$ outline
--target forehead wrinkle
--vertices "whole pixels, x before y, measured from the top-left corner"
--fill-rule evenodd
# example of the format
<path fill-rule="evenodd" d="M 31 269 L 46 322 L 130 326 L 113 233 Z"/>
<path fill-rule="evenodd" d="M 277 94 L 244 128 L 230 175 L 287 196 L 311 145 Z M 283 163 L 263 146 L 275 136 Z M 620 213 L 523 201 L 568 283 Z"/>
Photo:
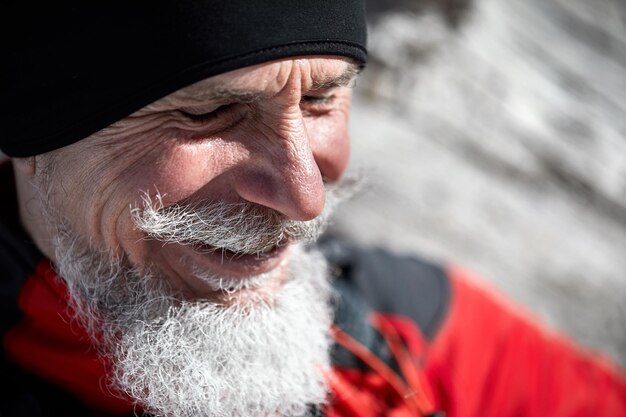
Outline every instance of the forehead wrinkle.
<path fill-rule="evenodd" d="M 162 107 L 178 107 L 185 106 L 212 101 L 230 101 L 244 103 L 252 103 L 271 98 L 276 95 L 273 92 L 255 91 L 248 89 L 229 87 L 215 83 L 211 83 L 209 78 L 208 82 L 189 86 L 159 100 L 147 106 L 146 110 L 156 110 Z M 323 76 L 312 80 L 309 90 L 315 91 L 348 86 L 361 71 L 361 67 L 353 63 L 348 63 L 346 67 L 342 73 L 338 75 Z"/>
<path fill-rule="evenodd" d="M 244 90 L 244 89 L 231 88 L 220 86 L 210 86 L 206 88 L 190 94 L 184 98 L 188 101 L 193 101 L 202 102 L 212 100 L 229 100 L 246 103 L 249 103 L 261 100 L 272 96 L 274 94 L 269 94 L 265 92 Z"/>
<path fill-rule="evenodd" d="M 271 96 L 270 94 L 259 92 L 255 92 L 247 90 L 242 90 L 220 86 L 208 86 L 196 89 L 193 91 L 187 91 L 181 90 L 152 103 L 144 108 L 146 110 L 158 110 L 162 108 L 174 108 L 187 106 L 204 103 L 210 101 L 235 101 L 245 103 L 251 103 Z"/>
<path fill-rule="evenodd" d="M 219 100 L 225 100 L 229 99 L 246 103 L 258 101 L 259 100 L 273 97 L 275 93 L 260 91 L 255 91 L 248 88 L 240 88 L 221 85 L 208 79 L 206 83 L 202 83 L 190 86 L 173 94 L 171 98 L 194 101 Z M 346 68 L 338 75 L 328 75 L 324 74 L 312 79 L 310 89 L 314 90 L 348 86 L 352 81 L 361 71 L 361 67 L 353 63 L 347 63 Z"/>

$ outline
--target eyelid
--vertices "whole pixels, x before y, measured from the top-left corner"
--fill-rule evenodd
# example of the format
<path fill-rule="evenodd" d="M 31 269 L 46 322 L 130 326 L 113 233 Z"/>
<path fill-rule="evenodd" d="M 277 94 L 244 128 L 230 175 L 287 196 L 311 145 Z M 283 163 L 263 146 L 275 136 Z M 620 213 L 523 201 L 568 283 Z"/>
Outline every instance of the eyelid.
<path fill-rule="evenodd" d="M 191 115 L 201 115 L 211 113 L 226 105 L 223 103 L 217 103 L 210 106 L 189 106 L 181 107 L 178 109 L 181 113 Z"/>
<path fill-rule="evenodd" d="M 303 95 L 301 101 L 302 101 L 314 104 L 324 104 L 330 102 L 336 97 L 333 95 L 326 96 L 324 95 Z"/>
<path fill-rule="evenodd" d="M 309 103 L 316 102 L 322 104 L 323 101 L 331 102 L 340 97 L 345 93 L 345 90 L 348 90 L 352 87 L 344 85 L 333 85 L 331 86 L 327 86 L 314 88 L 310 89 L 304 93 L 300 101 Z"/>
<path fill-rule="evenodd" d="M 226 118 L 230 119 L 229 115 L 234 108 L 235 104 L 231 103 L 209 107 L 211 108 L 200 109 L 199 107 L 186 107 L 178 110 L 184 117 L 196 123 L 207 123 L 221 120 L 222 118 Z M 206 109 L 210 109 L 207 112 Z M 205 112 L 200 112 L 201 110 Z"/>

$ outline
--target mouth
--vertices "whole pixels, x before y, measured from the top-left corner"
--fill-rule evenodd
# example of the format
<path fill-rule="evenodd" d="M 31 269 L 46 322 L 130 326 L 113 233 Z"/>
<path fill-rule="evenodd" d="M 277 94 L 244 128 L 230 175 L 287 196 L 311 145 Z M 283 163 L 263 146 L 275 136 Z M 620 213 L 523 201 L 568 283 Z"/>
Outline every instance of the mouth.
<path fill-rule="evenodd" d="M 178 291 L 183 298 L 192 299 L 208 299 L 229 304 L 228 297 L 243 297 L 247 294 L 272 294 L 287 280 L 288 261 L 296 243 L 286 239 L 258 253 L 244 253 L 205 244 L 159 243 L 151 240 L 152 252 L 166 275 L 173 290 Z"/>
<path fill-rule="evenodd" d="M 227 249 L 204 244 L 196 244 L 182 247 L 187 253 L 188 259 L 192 260 L 199 268 L 208 270 L 213 274 L 228 278 L 242 278 L 260 275 L 267 273 L 277 268 L 285 259 L 291 245 L 289 241 L 286 239 L 277 244 L 269 247 L 260 252 L 252 253 L 237 252 Z"/>
<path fill-rule="evenodd" d="M 247 257 L 253 257 L 259 260 L 275 256 L 276 253 L 283 247 L 289 245 L 289 239 L 285 238 L 276 244 L 271 245 L 267 245 L 256 251 L 250 251 L 246 252 L 233 250 L 223 247 L 218 247 L 207 244 L 194 243 L 189 245 L 197 252 L 202 254 L 219 253 L 223 259 L 232 260 Z"/>
<path fill-rule="evenodd" d="M 248 298 L 252 300 L 263 299 L 271 299 L 270 294 L 274 292 L 285 278 L 284 269 L 290 245 L 286 242 L 284 244 L 272 246 L 260 253 L 250 254 L 233 251 L 208 245 L 195 245 L 191 247 L 195 272 L 194 276 L 200 281 L 205 289 L 210 289 L 210 298 L 217 302 L 227 305 Z M 207 275 L 206 271 L 210 271 Z"/>

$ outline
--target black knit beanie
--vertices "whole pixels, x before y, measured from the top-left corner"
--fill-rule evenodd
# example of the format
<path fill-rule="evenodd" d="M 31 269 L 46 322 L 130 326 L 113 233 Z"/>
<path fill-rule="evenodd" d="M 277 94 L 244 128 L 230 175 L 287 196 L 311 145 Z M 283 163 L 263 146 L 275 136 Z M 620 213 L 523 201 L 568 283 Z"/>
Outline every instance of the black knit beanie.
<path fill-rule="evenodd" d="M 348 57 L 361 64 L 366 60 L 366 26 L 362 0 L 217 0 L 89 1 L 85 0 L 37 2 L 7 0 L 0 8 L 0 23 L 3 27 L 2 66 L 0 101 L 0 150 L 11 156 L 32 156 L 74 143 L 121 119 L 148 104 L 194 82 L 231 70 L 283 57 L 309 55 L 335 55 Z"/>

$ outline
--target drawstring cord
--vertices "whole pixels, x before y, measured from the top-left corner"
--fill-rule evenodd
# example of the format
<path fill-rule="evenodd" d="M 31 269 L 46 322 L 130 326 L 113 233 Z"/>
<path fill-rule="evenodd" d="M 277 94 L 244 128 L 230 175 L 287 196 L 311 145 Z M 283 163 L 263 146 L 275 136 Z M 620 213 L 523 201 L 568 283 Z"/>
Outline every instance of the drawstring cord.
<path fill-rule="evenodd" d="M 399 366 L 402 373 L 406 379 L 406 383 L 402 378 L 385 363 L 362 344 L 340 329 L 336 325 L 331 326 L 331 335 L 337 343 L 352 353 L 386 381 L 403 401 L 414 417 L 425 417 L 435 415 L 433 406 L 425 395 L 420 380 L 418 368 L 394 326 L 383 315 L 375 314 L 372 317 L 372 324 L 381 334 L 390 348 L 391 352 Z M 355 404 L 359 396 L 346 394 L 343 405 L 349 408 L 356 415 L 363 416 L 367 414 L 374 415 L 373 410 L 364 414 L 361 404 Z M 331 385 L 335 385 L 339 392 L 348 393 L 355 390 L 337 378 L 331 378 Z M 354 398 L 353 403 L 349 402 L 350 398 Z"/>
<path fill-rule="evenodd" d="M 391 350 L 413 394 L 418 407 L 421 412 L 426 415 L 432 413 L 434 408 L 425 394 L 425 390 L 422 386 L 419 369 L 414 359 L 408 351 L 406 345 L 401 338 L 396 329 L 388 319 L 379 314 L 374 314 L 372 317 L 373 326 L 382 334 Z"/>

